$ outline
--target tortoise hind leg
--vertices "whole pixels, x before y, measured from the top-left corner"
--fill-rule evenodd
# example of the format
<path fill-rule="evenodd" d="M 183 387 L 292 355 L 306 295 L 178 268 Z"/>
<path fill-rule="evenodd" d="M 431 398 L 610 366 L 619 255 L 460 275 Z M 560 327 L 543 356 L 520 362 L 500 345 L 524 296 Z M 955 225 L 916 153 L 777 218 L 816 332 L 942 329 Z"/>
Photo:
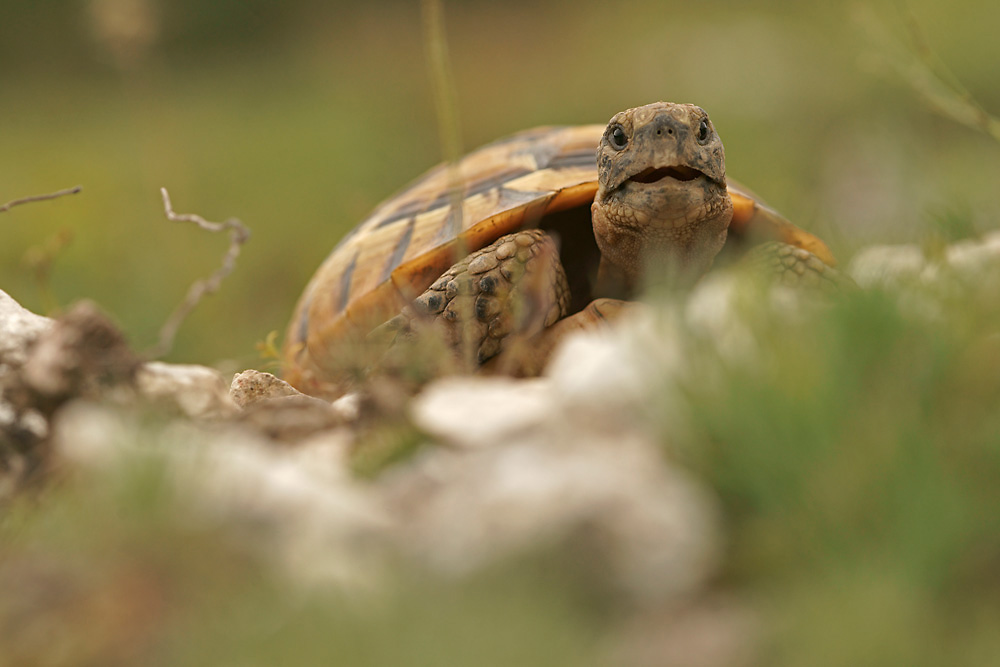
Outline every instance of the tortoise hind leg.
<path fill-rule="evenodd" d="M 406 357 L 419 353 L 412 345 L 428 333 L 436 334 L 464 370 L 473 370 L 497 355 L 515 340 L 530 339 L 566 315 L 571 300 L 565 272 L 559 259 L 555 241 L 543 231 L 534 229 L 503 236 L 492 244 L 471 254 L 454 265 L 397 316 L 374 331 L 371 335 L 391 345 L 389 355 L 392 367 L 407 363 Z"/>
<path fill-rule="evenodd" d="M 581 331 L 591 331 L 609 325 L 628 312 L 643 307 L 638 303 L 614 298 L 602 297 L 592 301 L 583 309 L 558 321 L 533 338 L 512 340 L 503 353 L 484 366 L 484 372 L 518 376 L 535 376 L 541 374 L 550 360 L 554 351 L 568 336 Z"/>

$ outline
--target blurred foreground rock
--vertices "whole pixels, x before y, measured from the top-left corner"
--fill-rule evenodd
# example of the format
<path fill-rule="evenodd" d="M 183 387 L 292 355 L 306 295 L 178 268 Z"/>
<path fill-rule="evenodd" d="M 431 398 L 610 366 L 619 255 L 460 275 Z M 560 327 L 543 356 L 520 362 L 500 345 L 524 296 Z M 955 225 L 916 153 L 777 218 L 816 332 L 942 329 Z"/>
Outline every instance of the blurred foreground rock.
<path fill-rule="evenodd" d="M 862 288 L 878 290 L 892 294 L 908 314 L 924 320 L 946 323 L 953 306 L 958 303 L 981 304 L 983 308 L 989 308 L 1000 299 L 1000 230 L 978 238 L 966 239 L 950 244 L 924 247 L 912 244 L 888 246 L 872 246 L 861 250 L 851 261 L 848 270 Z"/>
<path fill-rule="evenodd" d="M 43 457 L 40 451 L 42 441 L 48 435 L 48 424 L 40 412 L 34 409 L 20 406 L 12 401 L 12 394 L 16 388 L 16 377 L 27 360 L 29 347 L 45 332 L 51 328 L 53 320 L 31 313 L 4 292 L 0 290 L 0 502 L 10 498 L 38 467 Z"/>
<path fill-rule="evenodd" d="M 165 472 L 173 513 L 231 537 L 303 587 L 325 586 L 355 592 L 375 592 L 390 583 L 401 558 L 412 568 L 446 579 L 460 579 L 504 562 L 549 554 L 563 560 L 585 588 L 632 609 L 667 610 L 685 617 L 688 600 L 698 600 L 720 564 L 723 542 L 716 504 L 707 488 L 667 461 L 642 399 L 671 354 L 635 373 L 630 338 L 610 331 L 575 340 L 547 376 L 529 381 L 498 378 L 448 378 L 431 383 L 409 405 L 410 424 L 399 425 L 424 442 L 415 453 L 367 481 L 352 473 L 352 456 L 366 445 L 366 430 L 383 426 L 376 414 L 362 418 L 362 401 L 355 395 L 331 403 L 303 395 L 269 374 L 249 370 L 236 376 L 229 388 L 217 372 L 204 367 L 145 362 L 132 352 L 112 323 L 90 304 L 83 304 L 56 321 L 36 320 L 21 312 L 19 321 L 36 323 L 5 379 L 22 414 L 33 410 L 40 427 L 33 441 L 40 459 L 106 479 L 152 465 Z M 629 642 L 636 630 L 621 629 Z"/>
<path fill-rule="evenodd" d="M 289 573 L 290 578 L 306 583 L 335 583 L 352 589 L 374 585 L 381 547 L 392 521 L 374 490 L 352 478 L 345 464 L 352 438 L 347 431 L 326 432 L 300 441 L 295 448 L 277 448 L 263 435 L 238 423 L 197 424 L 180 420 L 166 425 L 150 424 L 128 409 L 79 401 L 60 412 L 53 425 L 53 444 L 58 453 L 76 466 L 94 471 L 111 471 L 142 462 L 160 465 L 166 471 L 178 503 L 175 510 L 199 522 L 207 521 L 239 537 L 244 544 Z"/>
<path fill-rule="evenodd" d="M 955 286 L 959 283 L 969 284 L 975 282 L 995 281 L 1000 274 L 1000 230 L 985 235 L 980 238 L 962 240 L 930 252 L 916 245 L 874 246 L 863 249 L 852 259 L 848 271 L 860 286 L 868 288 L 877 287 L 896 289 L 918 286 L 938 288 Z"/>
<path fill-rule="evenodd" d="M 666 465 L 657 439 L 629 425 L 626 414 L 599 427 L 573 416 L 577 405 L 561 396 L 559 378 L 520 381 L 503 378 L 457 378 L 433 383 L 414 401 L 415 422 L 457 448 L 432 448 L 412 464 L 385 475 L 384 486 L 401 521 L 401 545 L 441 571 L 461 573 L 512 555 L 545 546 L 571 545 L 580 562 L 593 569 L 593 578 L 636 600 L 661 601 L 695 591 L 717 567 L 721 543 L 718 519 L 710 493 L 685 473 Z M 467 426 L 477 421 L 475 428 L 463 428 L 455 416 L 465 416 Z"/>
<path fill-rule="evenodd" d="M 780 324 L 807 316 L 816 301 L 781 287 L 762 294 L 733 272 L 707 276 L 688 299 L 637 311 L 614 326 L 569 338 L 541 378 L 453 377 L 433 381 L 411 400 L 402 390 L 381 401 L 353 394 L 332 403 L 304 395 L 271 374 L 250 370 L 228 380 L 211 368 L 144 361 L 133 353 L 116 327 L 91 304 L 81 304 L 56 321 L 30 314 L 0 292 L 0 501 L 7 498 L 54 462 L 102 481 L 149 463 L 163 471 L 175 515 L 234 541 L 286 575 L 292 589 L 330 588 L 375 599 L 401 563 L 427 576 L 455 581 L 519 559 L 553 558 L 589 592 L 628 611 L 606 629 L 606 662 L 618 665 L 751 665 L 762 631 L 751 608 L 717 588 L 725 551 L 724 524 L 712 492 L 670 458 L 689 427 L 684 394 L 687 384 L 715 382 L 706 357 L 733 366 L 763 364 L 753 317 Z M 1000 234 L 952 246 L 933 259 L 913 247 L 868 249 L 851 262 L 850 274 L 862 288 L 882 288 L 933 313 L 935 300 L 971 286 L 989 291 L 984 272 L 995 271 L 1000 257 Z M 383 441 L 400 448 L 366 477 L 357 473 L 357 458 Z"/>
<path fill-rule="evenodd" d="M 19 368 L 25 361 L 29 345 L 35 341 L 41 333 L 51 327 L 53 321 L 49 318 L 37 315 L 24 308 L 6 293 L 0 290 L 0 373 L 5 373 L 9 370 Z"/>
<path fill-rule="evenodd" d="M 142 360 L 129 346 L 119 328 L 91 302 L 83 301 L 74 305 L 49 328 L 40 334 L 27 351 L 27 357 L 19 373 L 20 387 L 24 394 L 20 400 L 28 407 L 33 407 L 48 415 L 67 401 L 79 398 L 127 400 L 120 392 L 130 392 Z"/>
<path fill-rule="evenodd" d="M 160 362 L 147 362 L 138 369 L 135 385 L 138 395 L 149 402 L 173 409 L 192 419 L 212 420 L 229 418 L 238 414 L 238 408 L 230 397 L 227 384 L 219 372 L 206 367 L 194 365 L 168 364 Z"/>

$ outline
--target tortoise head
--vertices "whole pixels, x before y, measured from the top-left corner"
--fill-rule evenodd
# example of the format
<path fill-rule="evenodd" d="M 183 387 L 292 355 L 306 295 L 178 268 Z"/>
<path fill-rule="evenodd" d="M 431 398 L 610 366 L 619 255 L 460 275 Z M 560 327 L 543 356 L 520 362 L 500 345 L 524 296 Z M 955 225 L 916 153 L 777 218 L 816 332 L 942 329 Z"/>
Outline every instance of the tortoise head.
<path fill-rule="evenodd" d="M 598 190 L 591 210 L 595 234 L 602 256 L 598 290 L 612 295 L 636 289 L 643 278 L 690 284 L 710 268 L 714 257 L 724 245 L 733 207 L 726 188 L 724 148 L 705 110 L 693 105 L 659 102 L 617 113 L 606 128 L 597 152 Z"/>

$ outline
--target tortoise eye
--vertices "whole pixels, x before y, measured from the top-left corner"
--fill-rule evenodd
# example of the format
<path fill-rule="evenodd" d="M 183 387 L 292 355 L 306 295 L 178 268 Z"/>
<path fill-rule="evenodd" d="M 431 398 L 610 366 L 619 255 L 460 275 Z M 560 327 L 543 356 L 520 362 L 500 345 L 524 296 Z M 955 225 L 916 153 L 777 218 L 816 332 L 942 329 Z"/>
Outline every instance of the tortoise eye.
<path fill-rule="evenodd" d="M 698 137 L 699 142 L 704 142 L 708 138 L 709 132 L 709 128 L 708 123 L 706 119 L 702 119 L 700 123 L 697 137 Z"/>
<path fill-rule="evenodd" d="M 628 140 L 625 132 L 621 125 L 617 125 L 610 131 L 610 141 L 612 146 L 617 150 L 621 150 L 625 148 Z"/>

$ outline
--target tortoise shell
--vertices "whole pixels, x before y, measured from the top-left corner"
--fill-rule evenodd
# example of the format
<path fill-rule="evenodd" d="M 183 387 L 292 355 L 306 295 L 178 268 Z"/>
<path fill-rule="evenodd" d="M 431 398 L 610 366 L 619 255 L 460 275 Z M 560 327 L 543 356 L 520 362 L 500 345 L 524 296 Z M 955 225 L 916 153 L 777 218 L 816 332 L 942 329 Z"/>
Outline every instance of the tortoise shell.
<path fill-rule="evenodd" d="M 595 153 L 606 126 L 600 125 L 544 127 L 519 133 L 477 149 L 453 165 L 439 165 L 382 204 L 340 241 L 312 278 L 296 306 L 286 337 L 284 351 L 285 379 L 307 392 L 325 393 L 321 387 L 339 371 L 333 352 L 340 342 L 365 333 L 390 318 L 421 293 L 464 254 L 478 250 L 506 234 L 525 228 L 559 224 L 564 264 L 571 260 L 567 253 L 595 253 L 589 208 L 599 187 Z M 810 251 L 832 266 L 835 260 L 823 242 L 788 222 L 740 185 L 730 182 L 728 188 L 735 209 L 727 247 L 740 243 L 752 231 L 755 237 L 780 240 Z M 578 278 L 573 286 L 575 294 L 583 280 Z"/>

